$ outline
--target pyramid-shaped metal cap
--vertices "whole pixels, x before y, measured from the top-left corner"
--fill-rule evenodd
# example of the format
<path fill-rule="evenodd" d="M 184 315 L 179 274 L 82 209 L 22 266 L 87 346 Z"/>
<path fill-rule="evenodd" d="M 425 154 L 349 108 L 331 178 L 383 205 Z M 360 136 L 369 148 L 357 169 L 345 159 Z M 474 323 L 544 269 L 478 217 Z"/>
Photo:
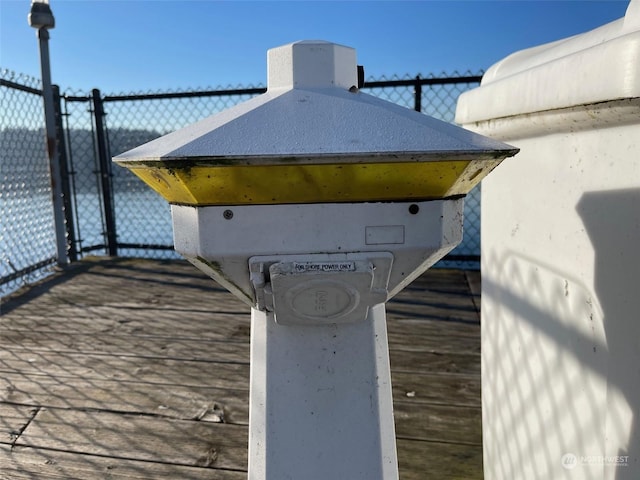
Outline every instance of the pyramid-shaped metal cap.
<path fill-rule="evenodd" d="M 183 178 L 181 182 L 190 192 L 178 197 L 170 195 L 163 185 L 172 179 L 159 171 L 168 167 L 174 172 L 187 167 L 192 178 L 192 167 L 228 168 L 241 167 L 340 165 L 351 164 L 359 165 L 451 161 L 466 162 L 458 171 L 466 180 L 464 187 L 452 190 L 444 187 L 434 194 L 416 193 L 416 198 L 431 198 L 465 193 L 483 177 L 481 170 L 489 171 L 501 160 L 518 152 L 515 148 L 361 92 L 357 87 L 357 70 L 355 49 L 323 41 L 303 41 L 268 50 L 268 88 L 266 93 L 227 110 L 129 151 L 115 158 L 116 162 L 133 170 L 168 199 L 176 203 L 221 204 L 228 200 L 211 199 L 210 189 L 201 183 L 195 190 L 210 192 L 199 197 Z M 317 201 L 346 201 L 373 200 L 370 184 L 361 196 L 339 198 L 320 196 Z M 468 161 L 487 161 L 483 168 L 465 171 Z M 155 186 L 143 169 L 154 169 Z M 404 193 L 394 192 L 388 199 L 399 199 Z M 253 198 L 245 203 L 257 202 L 264 203 L 264 199 Z M 316 200 L 303 198 L 291 201 L 296 203 Z M 428 175 L 441 175 L 438 169 Z M 274 198 L 269 191 L 264 197 Z"/>

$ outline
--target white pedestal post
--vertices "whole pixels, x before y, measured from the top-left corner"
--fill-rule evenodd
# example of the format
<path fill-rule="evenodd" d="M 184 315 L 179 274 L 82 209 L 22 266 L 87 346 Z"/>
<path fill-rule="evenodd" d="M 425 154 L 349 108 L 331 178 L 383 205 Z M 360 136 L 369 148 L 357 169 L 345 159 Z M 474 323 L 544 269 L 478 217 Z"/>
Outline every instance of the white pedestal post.
<path fill-rule="evenodd" d="M 273 314 L 252 309 L 249 459 L 249 480 L 341 480 L 398 480 L 398 475 L 385 309 L 384 303 L 371 308 L 366 321 L 344 324 L 310 325 L 280 325 L 275 322 Z"/>

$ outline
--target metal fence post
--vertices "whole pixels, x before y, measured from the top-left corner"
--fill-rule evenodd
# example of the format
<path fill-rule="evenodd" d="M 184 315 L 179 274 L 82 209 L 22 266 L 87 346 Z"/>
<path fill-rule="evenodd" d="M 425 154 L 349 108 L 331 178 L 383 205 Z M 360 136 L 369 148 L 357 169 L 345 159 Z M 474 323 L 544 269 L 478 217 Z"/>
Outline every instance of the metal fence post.
<path fill-rule="evenodd" d="M 50 167 L 51 183 L 51 189 L 56 237 L 56 257 L 58 265 L 64 265 L 68 263 L 67 250 L 67 242 L 65 228 L 65 216 L 63 204 L 63 196 L 61 186 L 61 179 L 59 149 L 56 133 L 56 126 L 54 110 L 54 104 L 49 63 L 49 49 L 48 45 L 49 33 L 46 27 L 38 28 L 38 35 L 41 59 L 42 91 L 44 107 L 46 138 L 46 143 Z"/>
<path fill-rule="evenodd" d="M 105 116 L 101 95 L 99 89 L 93 89 L 92 94 L 97 152 L 99 163 L 103 205 L 106 234 L 106 243 L 108 255 L 113 256 L 117 256 L 117 236 L 116 229 L 115 212 L 112 187 L 112 178 L 111 163 L 103 118 Z"/>
<path fill-rule="evenodd" d="M 70 182 L 70 172 L 66 145 L 64 137 L 64 128 L 62 118 L 63 117 L 59 85 L 52 85 L 56 135 L 57 139 L 59 168 L 60 168 L 60 185 L 62 197 L 66 230 L 67 250 L 70 263 L 78 260 L 78 254 L 76 242 L 74 217 L 73 212 Z"/>
<path fill-rule="evenodd" d="M 420 80 L 420 75 L 415 76 L 414 99 L 414 110 L 418 112 L 422 112 L 422 84 Z"/>

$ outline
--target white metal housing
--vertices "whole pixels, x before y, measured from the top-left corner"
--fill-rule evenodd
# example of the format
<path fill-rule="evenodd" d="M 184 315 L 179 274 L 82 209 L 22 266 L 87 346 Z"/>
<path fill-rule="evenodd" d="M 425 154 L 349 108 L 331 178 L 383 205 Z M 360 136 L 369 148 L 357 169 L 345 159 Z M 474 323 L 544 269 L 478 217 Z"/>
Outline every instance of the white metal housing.
<path fill-rule="evenodd" d="M 479 132 L 521 147 L 517 162 L 505 162 L 482 186 L 482 381 L 484 466 L 486 479 L 545 479 L 618 480 L 639 478 L 640 464 L 640 343 L 639 300 L 637 282 L 640 266 L 640 0 L 631 1 L 626 17 L 588 33 L 516 53 L 491 67 L 481 87 L 460 97 L 456 121 Z"/>
<path fill-rule="evenodd" d="M 255 308 L 259 303 L 256 293 L 256 283 L 251 281 L 250 262 L 264 264 L 263 275 L 270 279 L 269 267 L 275 263 L 294 260 L 303 261 L 302 256 L 316 255 L 310 262 L 371 261 L 378 271 L 384 268 L 386 277 L 371 305 L 385 302 L 458 244 L 462 237 L 463 213 L 463 199 L 442 201 L 381 203 L 281 205 L 266 205 L 223 207 L 197 207 L 173 205 L 174 243 L 177 251 L 249 305 Z M 316 275 L 324 276 L 332 272 L 320 271 Z M 344 271 L 339 275 L 349 277 L 348 272 Z M 298 276 L 303 278 L 306 272 L 300 272 Z M 369 293 L 362 291 L 363 298 Z"/>

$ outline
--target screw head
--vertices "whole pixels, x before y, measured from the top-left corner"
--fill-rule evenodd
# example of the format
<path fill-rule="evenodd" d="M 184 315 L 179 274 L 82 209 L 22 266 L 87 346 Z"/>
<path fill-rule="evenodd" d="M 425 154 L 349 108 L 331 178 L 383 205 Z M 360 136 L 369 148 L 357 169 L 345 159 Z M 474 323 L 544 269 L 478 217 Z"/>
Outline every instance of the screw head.
<path fill-rule="evenodd" d="M 228 220 L 232 219 L 234 215 L 232 210 L 225 210 L 223 213 L 223 217 L 227 220 Z"/>

